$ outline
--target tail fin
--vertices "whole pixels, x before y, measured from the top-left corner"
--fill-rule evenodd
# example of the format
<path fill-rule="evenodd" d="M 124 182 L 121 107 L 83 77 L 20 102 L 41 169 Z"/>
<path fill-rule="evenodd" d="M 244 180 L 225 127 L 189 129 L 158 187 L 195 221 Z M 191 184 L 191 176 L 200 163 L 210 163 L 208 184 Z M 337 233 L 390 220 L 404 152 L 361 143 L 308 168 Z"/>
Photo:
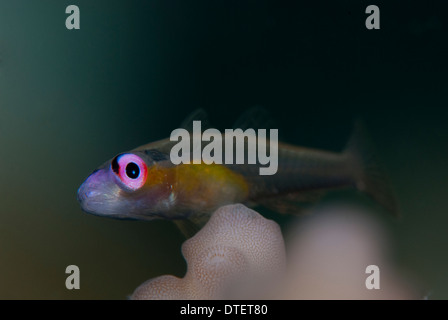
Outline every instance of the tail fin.
<path fill-rule="evenodd" d="M 377 161 L 372 150 L 373 149 L 367 138 L 363 123 L 360 120 L 356 121 L 353 133 L 344 152 L 354 159 L 356 163 L 360 165 L 359 175 L 356 182 L 356 186 L 360 191 L 364 192 L 382 206 L 382 207 L 395 216 L 399 216 L 399 211 L 397 202 L 387 178 L 381 170 L 377 163 Z"/>

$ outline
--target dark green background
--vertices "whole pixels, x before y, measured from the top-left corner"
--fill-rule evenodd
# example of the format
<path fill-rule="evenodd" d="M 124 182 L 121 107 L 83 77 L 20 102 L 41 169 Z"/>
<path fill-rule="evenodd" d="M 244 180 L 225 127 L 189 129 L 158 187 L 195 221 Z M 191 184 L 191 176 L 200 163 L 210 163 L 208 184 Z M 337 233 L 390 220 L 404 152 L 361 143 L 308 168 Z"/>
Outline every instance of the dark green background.
<path fill-rule="evenodd" d="M 76 198 L 76 189 L 95 167 L 120 152 L 169 135 L 192 110 L 201 107 L 207 110 L 215 127 L 231 128 L 236 118 L 249 107 L 260 104 L 270 111 L 278 124 L 281 137 L 290 143 L 339 151 L 345 143 L 355 118 L 363 118 L 400 200 L 403 219 L 392 227 L 397 245 L 397 258 L 409 273 L 433 291 L 433 298 L 448 298 L 448 206 L 447 129 L 448 85 L 448 24 L 444 1 L 393 1 L 383 2 L 349 1 L 226 1 L 114 1 L 0 0 L 0 298 L 85 299 L 124 298 L 145 280 L 163 274 L 182 275 L 186 267 L 179 250 L 183 237 L 172 224 L 166 221 L 144 222 L 118 221 L 87 215 L 80 210 Z M 75 264 L 81 268 L 81 290 L 71 292 L 65 288 L 65 266 Z M 366 30 L 364 9 L 370 4 L 379 5 L 381 12 L 381 30 Z M 79 5 L 81 13 L 81 30 L 65 29 L 65 7 L 71 4 Z"/>

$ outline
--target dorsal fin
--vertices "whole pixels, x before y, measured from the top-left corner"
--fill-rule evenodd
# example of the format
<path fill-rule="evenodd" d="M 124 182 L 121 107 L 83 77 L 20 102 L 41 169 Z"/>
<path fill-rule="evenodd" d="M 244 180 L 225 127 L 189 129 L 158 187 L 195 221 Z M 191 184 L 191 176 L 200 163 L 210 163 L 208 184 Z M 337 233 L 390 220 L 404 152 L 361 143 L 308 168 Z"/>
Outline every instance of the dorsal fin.
<path fill-rule="evenodd" d="M 253 106 L 247 110 L 243 113 L 241 115 L 236 121 L 233 127 L 233 129 L 241 128 L 243 130 L 250 128 L 257 130 L 258 129 L 267 129 L 276 128 L 276 124 L 272 116 L 267 109 L 261 106 Z"/>
<path fill-rule="evenodd" d="M 181 124 L 180 128 L 181 128 L 185 129 L 191 133 L 193 132 L 193 121 L 201 121 L 201 130 L 203 131 L 209 128 L 210 128 L 210 121 L 209 121 L 207 112 L 203 109 L 199 108 L 190 113 L 183 121 Z"/>

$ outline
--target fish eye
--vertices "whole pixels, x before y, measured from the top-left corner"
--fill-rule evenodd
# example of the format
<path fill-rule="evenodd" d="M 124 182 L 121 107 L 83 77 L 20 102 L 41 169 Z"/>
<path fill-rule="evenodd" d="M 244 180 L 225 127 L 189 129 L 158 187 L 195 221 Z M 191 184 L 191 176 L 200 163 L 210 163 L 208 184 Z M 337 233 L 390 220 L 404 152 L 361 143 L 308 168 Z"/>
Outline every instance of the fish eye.
<path fill-rule="evenodd" d="M 131 162 L 127 164 L 126 169 L 126 174 L 129 178 L 133 179 L 137 179 L 140 173 L 140 170 L 137 164 L 133 162 Z"/>
<path fill-rule="evenodd" d="M 145 162 L 138 156 L 134 154 L 120 154 L 113 159 L 111 163 L 111 169 L 119 179 L 126 189 L 134 191 L 140 188 L 145 184 L 147 176 L 147 167 Z"/>

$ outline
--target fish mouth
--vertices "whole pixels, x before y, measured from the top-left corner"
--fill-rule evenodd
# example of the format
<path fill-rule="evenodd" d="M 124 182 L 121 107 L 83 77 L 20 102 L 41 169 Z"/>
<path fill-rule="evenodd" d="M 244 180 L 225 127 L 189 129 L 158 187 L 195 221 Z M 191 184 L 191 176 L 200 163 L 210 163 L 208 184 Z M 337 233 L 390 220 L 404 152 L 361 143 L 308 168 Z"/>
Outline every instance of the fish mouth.
<path fill-rule="evenodd" d="M 80 204 L 82 210 L 89 214 L 102 215 L 95 209 L 100 202 L 95 200 L 98 196 L 99 194 L 98 192 L 93 190 L 89 190 L 89 186 L 88 181 L 87 179 L 79 188 L 77 192 L 77 199 Z"/>
<path fill-rule="evenodd" d="M 88 176 L 78 189 L 77 192 L 77 199 L 81 206 L 84 211 L 83 203 L 84 204 L 89 197 L 91 193 L 91 191 L 87 190 L 85 190 L 89 187 L 87 186 L 92 176 L 93 177 L 99 170 L 100 169 L 96 169 Z"/>
<path fill-rule="evenodd" d="M 86 181 L 81 184 L 77 191 L 77 199 L 81 206 L 82 208 L 83 206 L 83 204 L 88 200 L 89 196 L 91 193 L 91 191 L 86 190 L 86 183 L 88 179 L 87 177 Z"/>
<path fill-rule="evenodd" d="M 77 194 L 77 199 L 80 204 L 82 210 L 91 214 L 105 216 L 112 214 L 115 199 L 114 197 L 115 193 L 113 192 L 114 183 L 110 179 L 108 170 L 101 170 L 97 169 L 91 173 L 78 189 Z"/>

